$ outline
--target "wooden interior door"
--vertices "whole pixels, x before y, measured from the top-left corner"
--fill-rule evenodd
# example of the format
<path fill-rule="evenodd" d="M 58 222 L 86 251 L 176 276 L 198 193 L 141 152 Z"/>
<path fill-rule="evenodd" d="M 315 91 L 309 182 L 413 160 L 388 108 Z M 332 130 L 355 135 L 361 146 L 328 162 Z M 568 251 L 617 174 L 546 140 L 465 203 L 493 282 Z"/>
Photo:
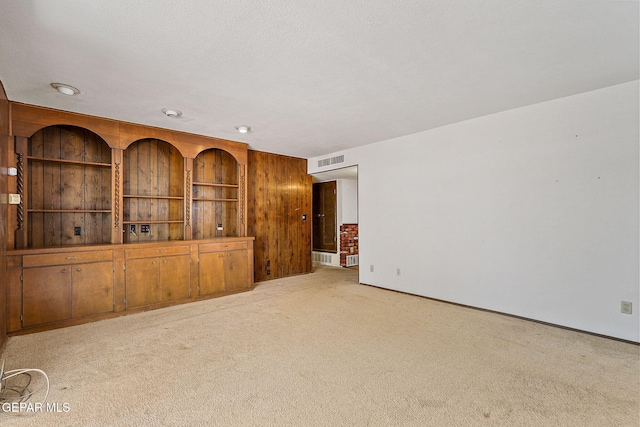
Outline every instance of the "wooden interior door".
<path fill-rule="evenodd" d="M 313 250 L 318 251 L 337 253 L 337 221 L 336 181 L 317 183 L 313 184 Z"/>

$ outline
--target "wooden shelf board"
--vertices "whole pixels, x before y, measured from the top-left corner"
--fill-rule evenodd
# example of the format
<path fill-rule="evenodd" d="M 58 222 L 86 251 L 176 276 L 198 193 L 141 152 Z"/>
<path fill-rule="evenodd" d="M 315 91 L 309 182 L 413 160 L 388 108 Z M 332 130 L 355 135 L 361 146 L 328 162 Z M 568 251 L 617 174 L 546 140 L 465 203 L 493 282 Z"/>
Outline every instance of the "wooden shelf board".
<path fill-rule="evenodd" d="M 112 213 L 111 209 L 106 210 L 80 209 L 27 209 L 27 213 Z"/>
<path fill-rule="evenodd" d="M 50 158 L 44 158 L 31 156 L 27 156 L 28 161 L 36 161 L 57 163 L 70 164 L 85 166 L 112 167 L 111 163 L 103 163 L 95 162 L 79 161 L 69 160 Z"/>
<path fill-rule="evenodd" d="M 184 220 L 136 220 L 134 221 L 122 221 L 123 224 L 163 224 L 180 223 L 184 223 Z"/>
<path fill-rule="evenodd" d="M 185 198 L 181 196 L 154 196 L 134 195 L 123 195 L 123 198 L 127 198 L 146 199 L 152 199 L 173 200 L 182 200 Z"/>
<path fill-rule="evenodd" d="M 218 187 L 237 188 L 240 186 L 237 184 L 218 184 L 214 183 L 196 182 L 191 183 L 195 186 L 201 186 Z"/>

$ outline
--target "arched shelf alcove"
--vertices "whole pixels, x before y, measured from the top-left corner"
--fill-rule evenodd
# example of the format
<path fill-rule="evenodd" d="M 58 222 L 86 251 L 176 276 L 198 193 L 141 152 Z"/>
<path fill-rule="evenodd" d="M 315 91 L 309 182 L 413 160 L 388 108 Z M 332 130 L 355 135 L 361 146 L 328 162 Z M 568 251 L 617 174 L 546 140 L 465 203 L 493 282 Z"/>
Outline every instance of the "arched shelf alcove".
<path fill-rule="evenodd" d="M 25 235 L 22 239 L 28 248 L 39 248 L 72 245 L 84 245 L 110 243 L 111 239 L 111 229 L 112 207 L 111 199 L 112 173 L 112 150 L 102 138 L 93 132 L 81 127 L 66 125 L 55 125 L 42 128 L 29 137 L 23 150 L 18 163 L 18 191 L 25 202 L 18 212 L 18 230 L 24 230 Z"/>
<path fill-rule="evenodd" d="M 234 156 L 225 150 L 217 148 L 212 148 L 200 152 L 193 161 L 192 176 L 192 207 L 191 212 L 192 218 L 191 225 L 193 239 L 205 239 L 223 237 L 236 237 L 242 235 L 239 216 L 240 212 L 241 190 L 239 183 L 239 166 Z"/>
<path fill-rule="evenodd" d="M 129 145 L 123 152 L 122 173 L 122 221 L 123 243 L 152 241 L 183 240 L 185 216 L 184 207 L 184 159 L 178 149 L 168 142 L 157 139 L 148 138 L 139 140 Z"/>

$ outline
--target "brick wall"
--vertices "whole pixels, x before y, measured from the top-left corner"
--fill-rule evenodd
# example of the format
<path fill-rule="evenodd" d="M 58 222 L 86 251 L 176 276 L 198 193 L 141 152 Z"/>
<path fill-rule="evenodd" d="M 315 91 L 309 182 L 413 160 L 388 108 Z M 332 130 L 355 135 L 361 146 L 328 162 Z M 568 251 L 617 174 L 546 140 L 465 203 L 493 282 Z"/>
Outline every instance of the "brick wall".
<path fill-rule="evenodd" d="M 358 254 L 358 224 L 342 224 L 340 227 L 340 266 L 346 266 L 346 257 L 349 255 L 354 255 Z"/>

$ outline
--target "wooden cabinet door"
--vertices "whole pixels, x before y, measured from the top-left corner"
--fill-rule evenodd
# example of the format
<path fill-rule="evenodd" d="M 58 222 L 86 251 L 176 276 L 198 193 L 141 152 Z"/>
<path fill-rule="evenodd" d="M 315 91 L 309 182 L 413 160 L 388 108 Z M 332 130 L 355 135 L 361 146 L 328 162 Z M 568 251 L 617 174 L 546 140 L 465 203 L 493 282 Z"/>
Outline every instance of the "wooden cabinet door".
<path fill-rule="evenodd" d="M 165 257 L 160 259 L 160 285 L 162 301 L 170 301 L 188 298 L 191 296 L 190 285 L 190 272 L 191 268 L 189 255 L 185 256 L 179 256 Z"/>
<path fill-rule="evenodd" d="M 250 287 L 248 268 L 247 251 L 230 251 L 225 253 L 224 254 L 224 267 L 225 289 L 228 290 L 246 289 Z"/>
<path fill-rule="evenodd" d="M 145 259 L 138 259 L 128 260 L 126 263 L 125 285 L 126 289 L 126 308 L 138 307 L 160 302 L 159 269 L 159 258 L 147 258 Z"/>
<path fill-rule="evenodd" d="M 199 257 L 200 258 L 199 267 L 199 295 L 204 295 L 222 292 L 225 290 L 224 265 L 224 253 L 220 252 L 212 252 L 208 253 L 201 253 Z"/>
<path fill-rule="evenodd" d="M 114 307 L 113 294 L 113 262 L 102 262 L 91 264 L 82 264 L 70 266 L 72 277 L 72 317 L 76 318 L 94 314 L 109 312 L 113 311 Z"/>
<path fill-rule="evenodd" d="M 55 266 L 51 267 L 32 268 L 23 270 L 23 327 L 30 326 L 71 318 L 71 268 L 67 266 Z"/>

